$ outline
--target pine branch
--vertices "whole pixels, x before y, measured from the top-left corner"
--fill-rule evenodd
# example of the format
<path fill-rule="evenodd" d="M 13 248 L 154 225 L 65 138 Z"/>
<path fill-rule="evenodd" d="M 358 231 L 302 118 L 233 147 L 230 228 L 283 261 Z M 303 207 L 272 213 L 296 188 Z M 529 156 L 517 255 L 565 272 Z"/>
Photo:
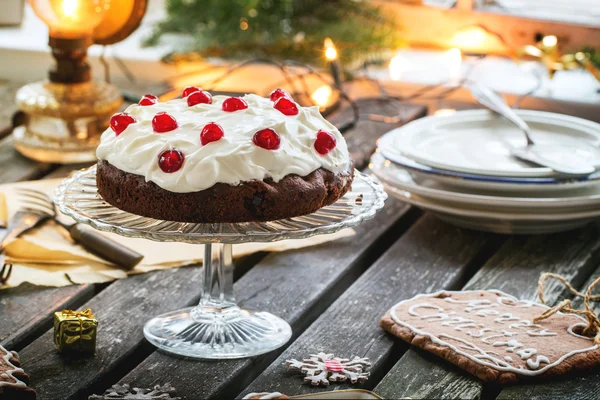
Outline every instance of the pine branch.
<path fill-rule="evenodd" d="M 167 18 L 156 26 L 152 35 L 144 41 L 146 45 L 156 45 L 164 34 L 175 33 L 190 35 L 194 43 L 186 51 L 195 51 L 207 56 L 234 57 L 244 57 L 265 56 L 275 58 L 292 58 L 305 61 L 315 62 L 322 58 L 323 39 L 330 37 L 336 42 L 342 61 L 350 61 L 365 53 L 396 47 L 400 43 L 396 24 L 370 2 L 351 0 L 167 0 Z"/>

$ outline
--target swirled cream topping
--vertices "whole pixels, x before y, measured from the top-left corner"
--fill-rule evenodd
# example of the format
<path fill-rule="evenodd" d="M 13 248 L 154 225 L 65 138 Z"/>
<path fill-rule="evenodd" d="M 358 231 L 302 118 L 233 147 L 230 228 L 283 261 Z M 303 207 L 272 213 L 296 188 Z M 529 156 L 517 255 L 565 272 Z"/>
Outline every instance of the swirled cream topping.
<path fill-rule="evenodd" d="M 118 135 L 110 127 L 103 133 L 97 152 L 97 157 L 126 172 L 143 176 L 164 189 L 174 192 L 193 192 L 207 189 L 217 183 L 236 185 L 246 181 L 270 178 L 277 182 L 289 174 L 305 176 L 321 167 L 335 173 L 348 172 L 351 166 L 347 145 L 339 131 L 320 114 L 318 107 L 298 107 L 298 114 L 289 116 L 274 108 L 274 103 L 268 99 L 252 94 L 243 96 L 249 108 L 232 112 L 222 111 L 222 103 L 228 96 L 215 96 L 212 103 L 189 106 L 185 98 L 156 103 L 148 106 L 131 105 L 124 112 L 136 120 Z M 181 168 L 171 173 L 164 172 L 159 166 L 158 159 L 163 152 L 174 149 L 181 152 L 185 158 Z M 258 146 L 252 141 L 256 132 L 267 128 L 273 129 L 280 137 L 279 149 L 269 150 Z M 165 112 L 175 118 L 178 125 L 176 129 L 163 133 L 154 132 L 151 119 L 159 112 Z M 224 135 L 220 140 L 201 145 L 200 134 L 204 126 L 213 122 L 223 127 Z M 329 132 L 335 139 L 335 147 L 325 155 L 321 155 L 314 146 L 319 130 Z"/>

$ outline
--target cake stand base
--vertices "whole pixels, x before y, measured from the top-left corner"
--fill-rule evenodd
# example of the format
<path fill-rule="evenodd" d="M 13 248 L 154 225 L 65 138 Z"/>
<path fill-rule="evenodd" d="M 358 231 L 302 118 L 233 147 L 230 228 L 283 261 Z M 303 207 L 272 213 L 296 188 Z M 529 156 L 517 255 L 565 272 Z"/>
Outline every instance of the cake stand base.
<path fill-rule="evenodd" d="M 166 313 L 150 320 L 144 327 L 144 334 L 148 341 L 165 351 L 187 357 L 210 359 L 229 359 L 256 356 L 276 349 L 287 343 L 292 333 L 291 327 L 283 320 L 267 312 L 256 312 L 244 310 L 236 305 L 233 293 L 232 244 L 210 244 L 205 244 L 203 286 L 199 305 Z"/>
<path fill-rule="evenodd" d="M 145 337 L 154 345 L 168 352 L 187 357 L 210 359 L 230 359 L 256 356 L 276 349 L 287 343 L 291 336 L 291 327 L 283 320 L 267 312 L 251 312 L 234 307 L 234 309 L 226 310 L 187 308 L 167 313 L 150 320 L 144 328 Z"/>

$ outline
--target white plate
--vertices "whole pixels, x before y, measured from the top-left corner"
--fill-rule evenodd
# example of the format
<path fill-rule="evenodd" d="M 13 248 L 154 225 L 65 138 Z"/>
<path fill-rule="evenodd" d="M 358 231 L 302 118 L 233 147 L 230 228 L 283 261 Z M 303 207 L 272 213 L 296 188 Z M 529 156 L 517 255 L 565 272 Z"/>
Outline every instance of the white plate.
<path fill-rule="evenodd" d="M 432 179 L 452 190 L 470 190 L 508 193 L 512 192 L 525 193 L 529 195 L 541 195 L 551 192 L 555 193 L 593 187 L 600 185 L 600 170 L 586 177 L 569 178 L 553 177 L 500 177 L 470 174 L 466 173 L 442 170 L 424 165 L 406 157 L 389 146 L 389 140 L 393 138 L 389 133 L 378 140 L 380 148 L 376 149 L 386 158 L 408 170 L 415 182 L 420 183 L 428 179 Z"/>
<path fill-rule="evenodd" d="M 551 214 L 493 212 L 461 208 L 427 199 L 387 184 L 383 182 L 384 186 L 389 194 L 401 200 L 430 212 L 449 223 L 465 228 L 504 234 L 538 234 L 559 232 L 574 229 L 596 221 L 600 221 L 600 210 L 595 211 Z"/>
<path fill-rule="evenodd" d="M 514 211 L 518 212 L 536 210 L 546 212 L 566 212 L 579 210 L 600 209 L 600 186 L 568 191 L 558 194 L 552 194 L 542 197 L 524 197 L 520 194 L 515 193 L 510 196 L 499 195 L 492 193 L 479 192 L 466 189 L 456 190 L 449 190 L 435 180 L 429 178 L 425 178 L 417 183 L 406 170 L 387 160 L 381 154 L 375 153 L 371 160 L 371 169 L 378 178 L 386 183 L 428 199 L 453 203 L 465 207 L 474 207 L 483 208 L 494 211 Z"/>
<path fill-rule="evenodd" d="M 525 146 L 526 142 L 523 133 L 509 121 L 487 110 L 469 110 L 443 116 L 432 116 L 417 120 L 391 132 L 394 139 L 387 141 L 386 146 L 392 146 L 408 158 L 431 167 L 452 171 L 500 177 L 543 177 L 558 176 L 551 168 L 540 167 L 520 161 L 510 155 L 511 148 Z M 570 151 L 578 151 L 582 159 L 600 168 L 600 124 L 574 117 L 553 113 L 528 110 L 516 110 L 517 114 L 523 118 L 531 127 L 533 140 L 539 144 L 559 144 Z M 582 143 L 593 147 L 596 151 L 587 152 L 575 149 Z"/>

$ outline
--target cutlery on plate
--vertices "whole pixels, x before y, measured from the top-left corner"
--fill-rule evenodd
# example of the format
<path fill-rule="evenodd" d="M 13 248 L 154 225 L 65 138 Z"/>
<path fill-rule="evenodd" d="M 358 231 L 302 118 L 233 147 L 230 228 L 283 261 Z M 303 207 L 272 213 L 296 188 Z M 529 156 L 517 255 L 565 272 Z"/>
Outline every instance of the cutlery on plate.
<path fill-rule="evenodd" d="M 98 232 L 81 224 L 66 224 L 58 219 L 56 209 L 53 203 L 47 195 L 41 192 L 31 189 L 21 188 L 16 190 L 24 199 L 24 204 L 29 212 L 40 214 L 46 219 L 52 219 L 59 225 L 68 231 L 73 240 L 81 245 L 87 250 L 106 260 L 111 262 L 126 270 L 129 270 L 136 266 L 142 259 L 143 255 L 129 248 L 102 235 Z"/>
<path fill-rule="evenodd" d="M 514 124 L 523 131 L 528 144 L 524 147 L 515 147 L 511 149 L 511 155 L 516 158 L 550 168 L 557 172 L 570 175 L 585 176 L 589 175 L 596 170 L 595 166 L 587 162 L 582 160 L 582 153 L 589 152 L 597 152 L 591 146 L 582 143 L 580 146 L 565 146 L 565 144 L 536 144 L 531 137 L 531 130 L 527 123 L 513 110 L 509 107 L 502 97 L 486 86 L 472 82 L 468 84 L 468 88 L 479 103 L 502 116 Z"/>

